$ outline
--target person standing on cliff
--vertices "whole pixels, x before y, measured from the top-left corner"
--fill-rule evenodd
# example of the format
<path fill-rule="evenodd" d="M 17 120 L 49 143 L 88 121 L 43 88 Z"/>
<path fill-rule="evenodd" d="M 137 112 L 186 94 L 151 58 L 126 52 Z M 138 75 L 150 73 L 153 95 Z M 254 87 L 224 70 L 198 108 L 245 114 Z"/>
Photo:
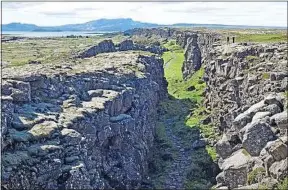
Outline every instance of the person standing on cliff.
<path fill-rule="evenodd" d="M 229 35 L 227 38 L 227 44 L 229 44 Z"/>

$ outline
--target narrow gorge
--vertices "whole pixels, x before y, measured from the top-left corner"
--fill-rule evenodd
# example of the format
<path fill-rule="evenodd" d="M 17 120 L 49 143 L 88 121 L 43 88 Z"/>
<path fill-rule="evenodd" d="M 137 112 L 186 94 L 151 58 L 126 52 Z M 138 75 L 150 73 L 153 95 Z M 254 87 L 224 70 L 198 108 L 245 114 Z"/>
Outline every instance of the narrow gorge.
<path fill-rule="evenodd" d="M 158 29 L 135 29 L 124 32 L 119 43 L 110 38 L 102 40 L 70 56 L 68 61 L 64 61 L 59 64 L 29 64 L 3 68 L 2 79 L 1 114 L 1 141 L 2 163 L 1 188 L 6 189 L 280 189 L 287 181 L 287 123 L 287 43 L 282 42 L 268 43 L 239 42 L 226 44 L 224 34 L 219 32 L 187 31 L 171 28 Z"/>

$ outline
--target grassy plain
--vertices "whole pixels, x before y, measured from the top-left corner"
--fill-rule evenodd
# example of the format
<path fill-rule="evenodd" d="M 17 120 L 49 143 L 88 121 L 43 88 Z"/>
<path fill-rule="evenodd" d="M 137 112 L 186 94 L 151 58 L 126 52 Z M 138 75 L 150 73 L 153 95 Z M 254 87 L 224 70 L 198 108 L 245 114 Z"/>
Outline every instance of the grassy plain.
<path fill-rule="evenodd" d="M 4 62 L 3 66 L 9 66 L 7 67 L 15 66 L 19 66 L 27 64 L 31 61 L 41 62 L 41 64 L 51 63 L 55 63 L 55 64 L 63 62 L 71 61 L 71 59 L 80 52 L 81 52 L 90 47 L 97 44 L 105 38 L 107 39 L 107 36 L 91 36 L 87 38 L 86 37 L 76 38 L 58 37 L 50 38 L 26 38 L 18 40 L 12 41 L 2 42 L 2 61 Z M 109 38 L 115 43 L 118 43 L 127 37 L 121 35 L 117 35 Z"/>

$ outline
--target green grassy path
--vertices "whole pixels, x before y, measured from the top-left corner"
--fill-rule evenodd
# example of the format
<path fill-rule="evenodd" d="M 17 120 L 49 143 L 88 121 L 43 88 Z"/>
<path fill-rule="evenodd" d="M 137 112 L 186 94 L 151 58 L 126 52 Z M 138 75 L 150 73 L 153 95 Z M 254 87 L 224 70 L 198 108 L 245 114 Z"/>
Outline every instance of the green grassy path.
<path fill-rule="evenodd" d="M 211 165 L 216 157 L 215 149 L 209 146 L 196 150 L 192 149 L 192 144 L 200 138 L 200 133 L 207 138 L 214 138 L 215 134 L 212 125 L 202 125 L 201 120 L 206 118 L 208 113 L 202 104 L 203 100 L 203 93 L 206 85 L 202 78 L 204 74 L 203 67 L 187 80 L 183 80 L 182 67 L 184 60 L 184 52 L 182 48 L 175 44 L 175 41 L 170 41 L 163 46 L 170 49 L 162 55 L 164 62 L 164 71 L 165 77 L 168 83 L 168 88 L 169 98 L 161 102 L 159 108 L 159 120 L 156 132 L 156 139 L 161 140 L 157 147 L 159 151 L 156 164 L 159 171 L 153 177 L 157 188 L 188 188 L 190 189 L 209 188 L 213 185 L 210 181 L 209 176 Z M 173 159 L 167 160 L 162 160 L 162 155 L 171 154 Z M 188 90 L 193 86 L 193 90 Z M 167 144 L 169 145 L 167 149 Z"/>

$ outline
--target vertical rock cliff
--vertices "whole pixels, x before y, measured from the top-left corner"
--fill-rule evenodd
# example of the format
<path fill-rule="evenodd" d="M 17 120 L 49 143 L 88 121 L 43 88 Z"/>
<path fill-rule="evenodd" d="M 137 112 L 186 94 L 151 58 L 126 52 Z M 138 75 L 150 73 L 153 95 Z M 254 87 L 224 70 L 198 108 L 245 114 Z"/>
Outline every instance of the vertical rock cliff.
<path fill-rule="evenodd" d="M 46 65 L 24 66 L 20 68 L 7 68 L 3 69 L 2 104 L 2 163 L 2 187 L 6 189 L 100 189 L 115 188 L 126 189 L 139 188 L 147 172 L 147 156 L 153 143 L 157 103 L 167 95 L 166 84 L 161 60 L 153 56 L 143 56 L 127 52 L 100 54 L 96 57 L 83 60 L 81 64 Z"/>
<path fill-rule="evenodd" d="M 227 188 L 231 189 L 236 188 L 248 189 L 261 186 L 271 188 L 287 176 L 287 130 L 288 126 L 287 115 L 287 43 L 261 44 L 246 43 L 230 44 L 221 44 L 217 39 L 217 35 L 195 34 L 183 34 L 177 39 L 178 43 L 185 47 L 185 61 L 183 67 L 183 76 L 188 77 L 201 67 L 205 67 L 205 76 L 202 77 L 206 82 L 207 87 L 205 93 L 205 107 L 211 111 L 211 123 L 216 126 L 221 134 L 221 138 L 215 146 L 219 157 L 218 164 L 222 171 L 217 177 L 217 188 Z"/>
<path fill-rule="evenodd" d="M 195 33 L 189 32 L 185 32 L 180 34 L 177 36 L 177 43 L 181 45 L 185 50 L 185 60 L 182 67 L 183 77 L 186 78 L 190 76 L 196 71 L 200 69 L 202 65 L 207 59 L 209 57 L 209 53 L 212 48 L 213 43 L 219 41 L 220 36 L 216 34 L 212 33 L 205 33 L 193 32 Z"/>

